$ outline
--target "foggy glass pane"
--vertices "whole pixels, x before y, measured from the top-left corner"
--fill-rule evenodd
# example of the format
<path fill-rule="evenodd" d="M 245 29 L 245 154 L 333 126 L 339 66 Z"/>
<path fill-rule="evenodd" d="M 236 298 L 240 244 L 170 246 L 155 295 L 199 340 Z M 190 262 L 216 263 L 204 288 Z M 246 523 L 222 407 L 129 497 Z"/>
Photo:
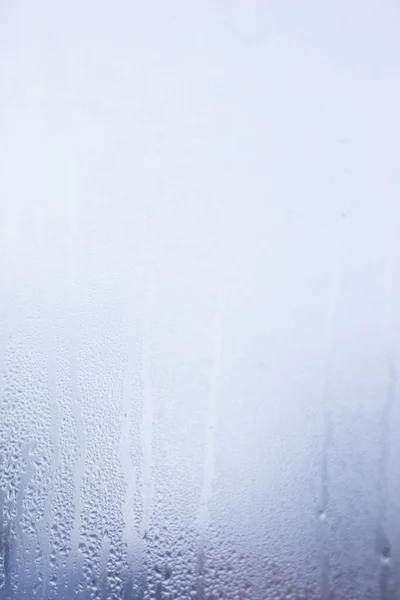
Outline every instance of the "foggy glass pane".
<path fill-rule="evenodd" d="M 400 117 L 399 3 L 355 0 L 330 2 L 274 0 L 171 2 L 4 0 L 0 1 L 0 600 L 241 600 L 400 600 L 400 408 L 398 390 L 400 314 Z"/>

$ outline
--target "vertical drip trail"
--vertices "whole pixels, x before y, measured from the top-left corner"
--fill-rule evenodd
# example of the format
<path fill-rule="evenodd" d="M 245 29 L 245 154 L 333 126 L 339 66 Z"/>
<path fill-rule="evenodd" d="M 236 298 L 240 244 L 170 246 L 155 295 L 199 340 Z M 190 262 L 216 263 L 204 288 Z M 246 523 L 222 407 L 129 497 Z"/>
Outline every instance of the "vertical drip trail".
<path fill-rule="evenodd" d="M 321 600 L 330 600 L 330 573 L 329 550 L 327 526 L 326 522 L 329 504 L 329 453 L 332 441 L 332 427 L 329 402 L 330 400 L 330 388 L 329 381 L 325 378 L 325 389 L 323 394 L 324 426 L 324 436 L 322 452 L 321 477 L 321 504 L 319 510 L 319 529 L 320 551 L 320 572 Z"/>
<path fill-rule="evenodd" d="M 126 364 L 123 383 L 123 421 L 120 446 L 121 462 L 124 470 L 125 488 L 125 498 L 123 508 L 123 512 L 125 524 L 124 539 L 128 556 L 126 586 L 132 585 L 140 579 L 144 572 L 143 536 L 148 524 L 145 520 L 144 511 L 145 507 L 144 496 L 145 478 L 149 472 L 151 478 L 151 466 L 145 466 L 145 461 L 151 458 L 145 454 L 149 450 L 144 444 L 145 431 L 144 433 L 145 421 L 144 410 L 149 383 L 146 379 L 146 393 L 144 380 L 143 365 L 149 361 L 148 356 L 144 357 L 144 337 L 148 338 L 150 312 L 147 307 L 148 299 L 148 293 L 146 275 L 143 270 L 149 268 L 145 263 L 142 267 L 142 279 L 144 303 L 144 310 L 141 337 L 137 321 L 137 315 L 133 310 L 136 300 L 137 292 L 132 278 L 128 295 L 130 309 L 127 318 L 127 345 Z M 151 406 L 146 420 L 152 422 L 153 410 Z M 150 453 L 152 443 L 150 440 Z"/>
<path fill-rule="evenodd" d="M 61 464 L 60 439 L 60 428 L 59 401 L 57 395 L 56 350 L 54 324 L 55 319 L 51 310 L 48 325 L 47 345 L 48 355 L 47 359 L 48 367 L 48 378 L 51 424 L 50 436 L 52 437 L 51 443 L 53 448 L 53 454 L 50 462 L 49 473 L 49 491 L 45 502 L 44 513 L 44 525 L 47 530 L 47 535 L 43 535 L 43 585 L 45 598 L 50 598 L 49 581 L 51 574 L 50 560 L 52 549 L 50 531 L 52 516 L 55 504 L 55 497 L 57 482 L 57 473 Z"/>
<path fill-rule="evenodd" d="M 141 366 L 142 382 L 142 394 L 143 402 L 142 407 L 141 434 L 141 469 L 143 514 L 139 533 L 144 539 L 149 528 L 151 516 L 154 483 L 153 478 L 153 434 L 154 402 L 150 370 L 151 353 L 150 340 L 151 323 L 153 302 L 153 281 L 152 277 L 150 256 L 151 244 L 151 238 L 149 229 L 147 229 L 147 237 L 145 241 L 143 272 L 144 312 L 143 318 L 142 341 L 142 362 Z"/>
<path fill-rule="evenodd" d="M 129 556 L 133 554 L 135 532 L 130 525 L 134 503 L 135 489 L 138 477 L 137 466 L 131 455 L 132 422 L 134 418 L 133 393 L 135 374 L 134 333 L 134 328 L 132 311 L 129 311 L 127 319 L 127 354 L 122 393 L 123 409 L 123 421 L 121 433 L 121 442 L 120 446 L 121 464 L 123 465 L 125 473 L 124 478 L 126 488 L 124 506 L 125 533 L 124 537 L 127 544 Z M 129 297 L 134 298 L 131 292 Z"/>
<path fill-rule="evenodd" d="M 331 375 L 334 333 L 334 329 L 337 319 L 338 305 L 342 275 L 340 264 L 333 278 L 331 295 L 330 293 L 331 301 L 328 312 L 326 339 L 327 353 L 324 371 L 324 387 L 322 397 L 323 425 L 323 435 L 321 469 L 321 479 L 318 533 L 320 551 L 319 553 L 320 589 L 320 594 L 321 600 L 330 600 L 332 597 L 330 586 L 330 571 L 328 525 L 329 507 L 329 456 L 333 438 L 331 410 Z"/>
<path fill-rule="evenodd" d="M 73 572 L 77 563 L 80 564 L 82 556 L 77 550 L 80 539 L 81 522 L 83 506 L 82 496 L 83 476 L 87 459 L 87 444 L 85 436 L 78 371 L 80 366 L 78 360 L 78 332 L 79 322 L 76 303 L 77 299 L 77 285 L 76 278 L 72 272 L 69 276 L 70 299 L 71 307 L 70 305 L 72 326 L 68 341 L 68 359 L 70 371 L 70 381 L 72 412 L 74 422 L 76 426 L 77 436 L 77 452 L 75 464 L 73 466 L 75 476 L 73 496 L 73 505 L 75 509 L 74 521 L 71 533 L 71 545 L 74 550 L 70 553 L 68 563 L 69 572 Z M 73 580 L 70 580 L 67 585 L 69 586 L 68 593 L 72 597 L 72 588 L 75 584 Z"/>
<path fill-rule="evenodd" d="M 10 319 L 5 316 L 9 314 L 6 308 L 5 297 L 9 297 L 9 288 L 7 275 L 3 257 L 6 255 L 7 247 L 3 242 L 0 247 L 1 251 L 0 266 L 0 274 L 3 292 L 0 307 L 0 413 L 3 409 L 2 404 L 4 401 L 4 374 L 5 364 L 6 342 L 8 335 L 8 324 Z M 7 561 L 9 554 L 9 548 L 10 544 L 8 531 L 9 527 L 6 516 L 6 491 L 2 484 L 0 476 L 0 593 L 3 593 L 6 588 L 7 580 L 8 576 Z M 4 443 L 1 439 L 0 446 L 0 469 L 5 469 Z M 3 233 L 3 228 L 6 229 L 4 220 L 0 232 L 0 241 L 2 242 L 7 238 Z M 0 432 L 5 439 L 5 429 L 0 425 Z"/>
<path fill-rule="evenodd" d="M 204 443 L 205 453 L 201 494 L 199 512 L 199 521 L 200 529 L 204 535 L 210 520 L 209 505 L 211 497 L 214 474 L 214 462 L 216 439 L 216 430 L 218 418 L 218 401 L 220 389 L 221 360 L 223 340 L 223 334 L 221 312 L 221 295 L 219 290 L 218 296 L 216 314 L 213 319 L 212 334 L 212 368 L 210 380 L 210 387 L 206 411 L 205 441 Z"/>
<path fill-rule="evenodd" d="M 13 297 L 10 276 L 13 271 L 14 263 L 12 249 L 13 230 L 11 215 L 6 213 L 1 221 L 0 228 L 0 277 L 1 282 L 0 315 L 0 414 L 3 414 L 5 398 L 6 355 L 9 344 L 12 316 L 8 299 Z M 11 561 L 10 560 L 13 543 L 11 537 L 11 532 L 13 528 L 7 505 L 7 497 L 5 481 L 1 481 L 3 479 L 0 475 L 0 594 L 9 594 L 11 599 L 10 572 Z M 4 419 L 0 423 L 0 469 L 4 470 L 6 466 L 6 441 L 7 437 Z"/>
<path fill-rule="evenodd" d="M 391 258 L 388 259 L 385 277 L 384 302 L 384 317 L 383 328 L 386 357 L 386 363 L 388 378 L 386 390 L 386 396 L 384 401 L 379 425 L 380 453 L 378 467 L 377 490 L 376 550 L 380 557 L 379 587 L 381 600 L 392 600 L 396 595 L 395 584 L 392 580 L 392 545 L 388 533 L 387 513 L 388 509 L 388 463 L 390 451 L 390 430 L 391 416 L 396 396 L 397 380 L 397 372 L 394 358 L 393 325 L 393 266 Z"/>
<path fill-rule="evenodd" d="M 199 600 L 205 598 L 205 583 L 204 578 L 205 556 L 205 547 L 211 519 L 210 514 L 210 504 L 212 496 L 212 490 L 215 473 L 215 453 L 218 418 L 218 404 L 221 391 L 221 368 L 223 344 L 223 316 L 225 307 L 224 258 L 224 249 L 221 212 L 217 218 L 215 275 L 216 285 L 216 302 L 211 331 L 211 369 L 206 410 L 204 438 L 204 460 L 202 484 L 199 503 L 198 518 L 199 543 L 197 564 L 198 588 L 197 596 Z"/>
<path fill-rule="evenodd" d="M 124 539 L 128 554 L 126 586 L 133 585 L 144 572 L 143 538 L 148 524 L 144 515 L 145 478 L 152 468 L 144 463 L 150 459 L 144 440 L 146 435 L 144 429 L 153 419 L 153 409 L 148 407 L 150 413 L 145 417 L 144 410 L 150 382 L 144 372 L 144 365 L 149 363 L 149 351 L 144 345 L 148 344 L 151 295 L 148 252 L 148 226 L 145 233 L 142 264 L 135 265 L 136 278 L 132 273 L 129 281 L 127 295 L 128 299 L 126 325 L 127 334 L 126 361 L 122 391 L 123 413 L 123 421 L 121 435 L 120 454 L 124 472 L 125 488 L 125 495 L 123 510 L 125 524 Z M 142 286 L 143 308 L 140 320 L 135 309 L 138 294 L 137 283 L 138 278 Z M 146 507 L 149 511 L 149 502 Z"/>

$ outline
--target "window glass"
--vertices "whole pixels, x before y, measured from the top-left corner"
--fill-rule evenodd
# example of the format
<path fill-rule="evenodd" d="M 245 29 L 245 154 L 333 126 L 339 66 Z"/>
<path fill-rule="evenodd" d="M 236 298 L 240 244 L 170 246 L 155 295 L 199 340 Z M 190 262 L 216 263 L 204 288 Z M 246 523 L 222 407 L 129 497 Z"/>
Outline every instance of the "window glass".
<path fill-rule="evenodd" d="M 400 595 L 400 408 L 398 400 L 399 329 L 400 119 L 399 8 L 395 2 L 230 1 L 68 2 L 0 2 L 0 594 L 1 600 L 266 599 L 395 599 Z"/>

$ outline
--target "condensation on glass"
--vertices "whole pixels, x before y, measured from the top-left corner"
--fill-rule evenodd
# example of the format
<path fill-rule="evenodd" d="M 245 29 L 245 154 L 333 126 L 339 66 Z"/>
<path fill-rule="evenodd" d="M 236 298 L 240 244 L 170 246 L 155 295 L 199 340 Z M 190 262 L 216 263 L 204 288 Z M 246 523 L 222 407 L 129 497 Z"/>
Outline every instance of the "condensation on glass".
<path fill-rule="evenodd" d="M 399 8 L 395 2 L 357 1 L 332 3 L 275 1 L 223 2 L 52 2 L 0 1 L 0 600 L 266 599 L 389 600 L 400 599 L 400 408 L 398 394 L 400 279 L 398 240 L 400 220 L 400 81 Z"/>

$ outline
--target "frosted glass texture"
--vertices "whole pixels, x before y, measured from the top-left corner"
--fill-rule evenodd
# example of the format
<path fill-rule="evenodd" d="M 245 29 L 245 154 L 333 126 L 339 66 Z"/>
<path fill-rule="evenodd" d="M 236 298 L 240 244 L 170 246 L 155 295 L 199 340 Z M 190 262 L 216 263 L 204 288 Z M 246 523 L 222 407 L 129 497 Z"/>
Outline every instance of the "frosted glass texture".
<path fill-rule="evenodd" d="M 97 1 L 1 0 L 0 17 L 0 600 L 212 600 L 355 600 L 400 600 L 400 409 L 398 391 L 400 304 L 399 231 L 400 227 L 400 8 L 391 0 L 317 2 L 310 0 Z"/>

